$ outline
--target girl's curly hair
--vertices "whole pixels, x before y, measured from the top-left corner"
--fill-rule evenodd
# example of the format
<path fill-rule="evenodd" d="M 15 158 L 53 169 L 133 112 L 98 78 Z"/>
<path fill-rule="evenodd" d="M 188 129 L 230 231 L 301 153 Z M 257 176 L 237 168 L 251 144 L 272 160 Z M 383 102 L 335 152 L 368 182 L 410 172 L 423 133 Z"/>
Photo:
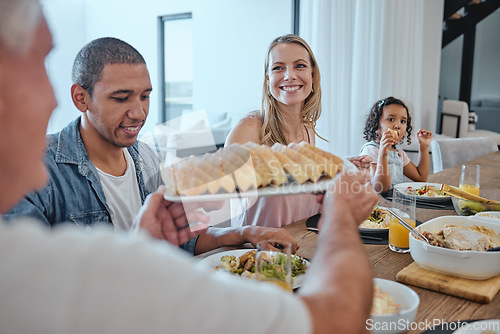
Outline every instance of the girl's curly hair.
<path fill-rule="evenodd" d="M 374 141 L 378 142 L 380 138 L 378 129 L 379 127 L 379 121 L 382 115 L 384 106 L 388 106 L 394 104 L 400 105 L 406 109 L 407 113 L 407 126 L 405 135 L 407 139 L 407 143 L 411 145 L 411 139 L 412 127 L 411 122 L 412 118 L 408 109 L 404 102 L 398 99 L 391 96 L 381 100 L 377 101 L 372 107 L 368 116 L 364 130 L 364 138 L 368 141 Z"/>

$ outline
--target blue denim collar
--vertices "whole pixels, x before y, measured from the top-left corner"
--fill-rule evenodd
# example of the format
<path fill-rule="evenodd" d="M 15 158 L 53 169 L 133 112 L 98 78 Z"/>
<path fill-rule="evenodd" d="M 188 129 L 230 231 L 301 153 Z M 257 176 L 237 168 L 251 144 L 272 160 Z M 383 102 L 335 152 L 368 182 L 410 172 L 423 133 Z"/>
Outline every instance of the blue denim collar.
<path fill-rule="evenodd" d="M 95 169 L 89 158 L 88 154 L 82 139 L 80 130 L 81 116 L 79 116 L 60 131 L 58 141 L 56 152 L 55 161 L 57 163 L 72 164 L 78 165 L 79 173 L 84 176 L 88 176 L 89 171 Z M 142 164 L 142 159 L 139 154 L 137 147 L 137 140 L 133 146 L 129 147 L 128 150 L 132 157 L 136 165 L 136 168 L 140 168 Z"/>

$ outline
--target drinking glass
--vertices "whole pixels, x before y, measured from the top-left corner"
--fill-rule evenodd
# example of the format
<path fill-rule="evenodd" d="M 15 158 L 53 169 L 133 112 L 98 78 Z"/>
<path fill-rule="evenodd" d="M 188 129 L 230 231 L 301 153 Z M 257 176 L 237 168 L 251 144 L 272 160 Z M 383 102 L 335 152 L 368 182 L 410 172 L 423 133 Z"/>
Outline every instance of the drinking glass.
<path fill-rule="evenodd" d="M 290 243 L 286 243 L 276 244 L 276 242 L 268 240 L 269 241 L 262 241 L 257 244 L 257 248 L 255 270 L 257 280 L 265 281 L 277 285 L 287 291 L 293 292 L 292 285 L 292 265 L 291 258 L 292 256 L 291 251 L 292 247 Z"/>
<path fill-rule="evenodd" d="M 480 188 L 480 165 L 462 165 L 461 177 L 460 178 L 459 189 L 475 195 L 479 196 Z"/>
<path fill-rule="evenodd" d="M 393 193 L 392 206 L 393 210 L 410 225 L 414 227 L 416 226 L 416 220 L 415 216 L 416 206 L 416 196 L 409 196 L 398 190 L 394 189 Z M 402 226 L 397 218 L 391 215 L 389 226 L 389 239 L 388 237 L 389 248 L 394 251 L 400 253 L 405 253 L 409 252 L 409 231 L 403 226 Z"/>

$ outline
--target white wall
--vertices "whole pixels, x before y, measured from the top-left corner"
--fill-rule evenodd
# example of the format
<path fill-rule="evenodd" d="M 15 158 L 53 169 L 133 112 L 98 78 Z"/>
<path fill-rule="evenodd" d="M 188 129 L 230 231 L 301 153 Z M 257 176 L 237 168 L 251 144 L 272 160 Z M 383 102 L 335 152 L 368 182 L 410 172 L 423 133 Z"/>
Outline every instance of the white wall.
<path fill-rule="evenodd" d="M 57 132 L 79 114 L 70 99 L 71 69 L 74 58 L 81 47 L 95 38 L 110 36 L 122 39 L 135 47 L 144 57 L 149 68 L 153 89 L 151 97 L 150 113 L 143 132 L 150 130 L 159 123 L 158 72 L 158 16 L 188 12 L 193 12 L 193 26 L 195 42 L 194 57 L 194 80 L 195 109 L 206 109 L 210 120 L 218 120 L 223 112 L 231 113 L 234 122 L 250 110 L 258 108 L 260 104 L 264 56 L 267 47 L 272 40 L 280 34 L 291 32 L 291 0 L 260 0 L 244 1 L 222 0 L 143 0 L 42 0 L 53 35 L 56 47 L 51 53 L 47 62 L 50 77 L 55 88 L 58 105 L 49 124 L 48 133 Z"/>
<path fill-rule="evenodd" d="M 195 12 L 193 16 L 195 24 L 194 42 L 195 64 L 194 92 L 195 98 L 194 109 L 206 109 L 211 122 L 218 114 L 228 112 L 234 122 L 251 110 L 260 109 L 262 88 L 264 77 L 264 60 L 267 49 L 272 40 L 278 36 L 292 32 L 291 17 L 291 0 L 261 0 L 243 1 L 221 0 L 211 1 L 201 0 L 196 2 Z"/>
<path fill-rule="evenodd" d="M 70 88 L 72 84 L 71 75 L 71 70 L 74 58 L 79 50 L 87 41 L 86 32 L 83 28 L 86 24 L 86 17 L 85 0 L 42 0 L 47 21 L 52 33 L 53 43 L 54 47 L 47 58 L 46 62 L 48 71 L 58 104 L 52 115 L 48 125 L 47 133 L 57 132 L 65 125 L 78 116 L 80 112 L 74 107 L 70 95 Z"/>
<path fill-rule="evenodd" d="M 211 122 L 218 120 L 222 113 L 228 112 L 235 122 L 246 113 L 260 107 L 265 52 L 272 39 L 279 35 L 291 32 L 291 0 L 181 0 L 145 0 L 141 2 L 134 0 L 42 0 L 48 21 L 52 31 L 55 46 L 47 60 L 49 74 L 55 89 L 58 105 L 50 121 L 48 129 L 49 133 L 58 131 L 79 114 L 70 100 L 71 68 L 75 55 L 84 44 L 98 37 L 111 36 L 123 39 L 138 49 L 146 59 L 154 88 L 159 87 L 157 17 L 161 15 L 193 12 L 195 44 L 194 57 L 194 81 L 195 109 L 206 109 Z M 500 98 L 500 41 L 500 9 L 478 24 L 472 93 L 472 99 Z M 443 49 L 441 65 L 439 91 L 441 96 L 458 99 L 462 42 L 461 37 Z M 158 89 L 151 96 L 150 116 L 143 132 L 149 130 L 160 121 Z M 425 126 L 433 124 L 436 118 L 434 107 L 425 105 L 422 111 L 428 115 L 430 124 L 421 124 Z M 434 93 L 428 91 L 432 87 L 427 87 L 421 96 L 433 97 Z M 434 67 L 428 71 L 440 71 Z M 437 57 L 429 54 L 425 57 Z"/>
<path fill-rule="evenodd" d="M 57 46 L 51 54 L 48 61 L 49 74 L 55 87 L 59 105 L 52 117 L 48 129 L 48 133 L 58 131 L 79 114 L 71 102 L 70 93 L 72 64 L 77 52 L 87 43 L 96 38 L 110 36 L 122 39 L 136 48 L 144 57 L 149 69 L 153 88 L 158 87 L 158 50 L 157 17 L 161 15 L 172 14 L 191 11 L 193 7 L 193 0 L 176 1 L 172 0 L 165 1 L 159 0 L 136 1 L 132 0 L 42 0 L 46 9 L 47 19 L 51 28 Z M 144 131 L 158 123 L 158 92 L 154 91 L 151 97 L 150 113 Z"/>

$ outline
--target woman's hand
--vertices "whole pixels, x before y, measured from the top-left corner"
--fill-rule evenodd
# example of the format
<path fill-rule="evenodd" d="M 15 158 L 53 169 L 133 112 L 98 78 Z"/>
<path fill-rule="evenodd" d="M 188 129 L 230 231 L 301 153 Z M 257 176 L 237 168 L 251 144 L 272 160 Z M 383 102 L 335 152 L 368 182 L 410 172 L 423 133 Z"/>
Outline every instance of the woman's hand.
<path fill-rule="evenodd" d="M 352 162 L 358 169 L 370 169 L 370 165 L 373 161 L 372 157 L 371 157 L 367 155 L 364 155 L 360 156 L 348 157 L 348 160 Z"/>
<path fill-rule="evenodd" d="M 365 177 L 367 183 L 368 182 L 369 182 L 371 178 L 371 167 L 373 162 L 373 158 L 367 155 L 363 155 L 361 156 L 349 157 L 348 160 L 352 162 L 359 170 Z"/>
<path fill-rule="evenodd" d="M 255 226 L 244 226 L 242 232 L 243 237 L 246 242 L 250 242 L 256 248 L 257 242 L 269 240 L 272 245 L 281 244 L 285 242 L 290 243 L 292 247 L 291 251 L 295 254 L 299 246 L 299 245 L 295 239 L 285 230 L 281 228 L 274 228 Z"/>

